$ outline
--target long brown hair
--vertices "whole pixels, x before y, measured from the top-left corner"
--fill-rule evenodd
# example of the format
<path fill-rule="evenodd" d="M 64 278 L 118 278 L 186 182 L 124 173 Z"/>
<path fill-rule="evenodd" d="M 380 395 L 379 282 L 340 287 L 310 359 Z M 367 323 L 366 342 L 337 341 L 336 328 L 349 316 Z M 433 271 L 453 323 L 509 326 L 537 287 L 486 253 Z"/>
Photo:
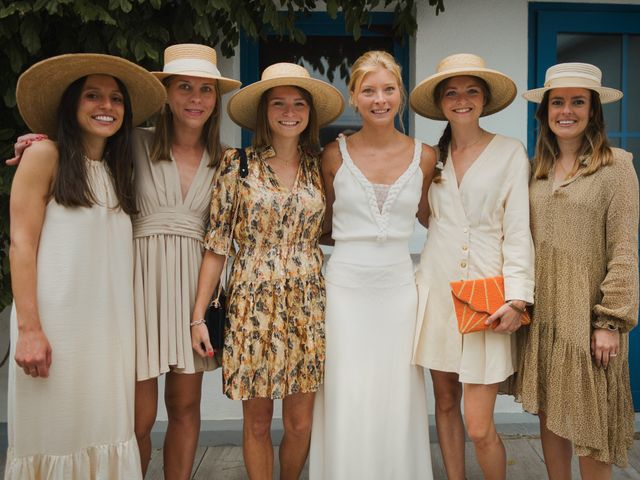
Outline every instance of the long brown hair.
<path fill-rule="evenodd" d="M 171 161 L 171 146 L 174 138 L 173 115 L 167 102 L 159 113 L 155 125 L 155 131 L 150 155 L 152 162 L 163 161 Z M 220 140 L 221 108 L 221 96 L 216 82 L 216 103 L 213 111 L 203 126 L 202 139 L 206 150 L 210 157 L 209 167 L 215 167 L 219 162 L 223 152 Z M 171 81 L 176 78 L 175 76 L 165 77 L 162 82 L 168 90 Z"/>
<path fill-rule="evenodd" d="M 440 168 L 436 168 L 433 180 L 433 182 L 438 183 L 442 182 L 442 171 L 447 160 L 448 152 L 452 137 L 452 131 L 450 123 L 448 122 L 437 144 L 438 161 L 441 162 Z M 434 90 L 434 98 L 436 105 L 440 106 L 449 79 L 454 77 L 450 77 L 443 80 L 437 84 Z M 483 93 L 484 101 L 484 106 L 491 101 L 491 91 L 486 81 L 480 77 L 472 76 L 478 82 Z"/>
<path fill-rule="evenodd" d="M 300 94 L 310 107 L 308 124 L 304 131 L 300 135 L 299 145 L 304 149 L 308 151 L 319 151 L 320 146 L 319 133 L 319 125 L 317 119 L 317 115 L 311 94 L 306 90 L 297 86 L 291 86 L 300 92 Z M 272 133 L 269 124 L 267 111 L 269 96 L 273 89 L 278 87 L 274 87 L 265 91 L 261 96 L 256 113 L 257 117 L 256 127 L 252 143 L 254 148 L 258 149 L 267 147 L 272 144 Z"/>
<path fill-rule="evenodd" d="M 591 96 L 590 117 L 582 138 L 582 142 L 578 151 L 578 165 L 575 173 L 579 172 L 583 175 L 589 175 L 597 171 L 600 167 L 608 165 L 612 160 L 613 154 L 606 135 L 603 111 L 599 95 L 596 91 L 590 90 Z M 551 130 L 548 122 L 549 98 L 551 89 L 544 93 L 543 98 L 537 109 L 535 116 L 538 122 L 539 129 L 533 161 L 534 178 L 539 179 L 547 178 L 559 155 L 559 148 L 555 134 Z"/>
<path fill-rule="evenodd" d="M 78 123 L 77 112 L 83 86 L 89 77 L 85 76 L 73 82 L 64 92 L 58 110 L 58 120 L 57 139 L 59 154 L 59 165 L 52 187 L 52 195 L 56 202 L 66 207 L 91 207 L 97 201 L 89 184 L 83 144 L 83 133 Z M 106 140 L 103 157 L 115 191 L 119 207 L 128 214 L 136 213 L 132 173 L 133 169 L 133 157 L 130 136 L 132 128 L 132 109 L 129 94 L 124 84 L 118 79 L 113 77 L 122 93 L 124 101 L 124 113 L 123 122 L 119 130 Z"/>

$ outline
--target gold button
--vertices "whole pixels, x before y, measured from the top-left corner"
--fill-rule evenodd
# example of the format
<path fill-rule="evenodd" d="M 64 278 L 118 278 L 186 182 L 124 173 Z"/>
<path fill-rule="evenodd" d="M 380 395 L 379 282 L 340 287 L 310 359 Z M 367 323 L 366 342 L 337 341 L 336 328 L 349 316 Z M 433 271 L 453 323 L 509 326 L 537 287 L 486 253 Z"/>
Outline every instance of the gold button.
<path fill-rule="evenodd" d="M 468 250 L 468 246 L 467 245 L 463 245 L 462 248 L 463 251 L 467 251 Z"/>
<path fill-rule="evenodd" d="M 467 263 L 464 261 L 463 260 L 460 264 L 461 268 L 465 268 L 467 267 Z"/>

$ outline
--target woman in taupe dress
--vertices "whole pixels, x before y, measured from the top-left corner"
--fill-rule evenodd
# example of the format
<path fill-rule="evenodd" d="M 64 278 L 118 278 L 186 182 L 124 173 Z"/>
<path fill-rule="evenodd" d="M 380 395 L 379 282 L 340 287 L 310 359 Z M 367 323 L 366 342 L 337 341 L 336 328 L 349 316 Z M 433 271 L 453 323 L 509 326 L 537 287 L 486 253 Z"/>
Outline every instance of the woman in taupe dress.
<path fill-rule="evenodd" d="M 638 306 L 638 183 L 630 152 L 608 146 L 601 104 L 615 101 L 622 97 L 622 92 L 601 86 L 601 71 L 591 64 L 566 63 L 548 68 L 544 87 L 526 92 L 523 97 L 540 104 L 536 114 L 540 127 L 530 188 L 531 222 L 536 255 L 535 267 L 536 287 L 533 320 L 521 353 L 517 392 L 525 410 L 539 415 L 543 451 L 549 479 L 570 479 L 572 448 L 578 456 L 582 479 L 611 479 L 612 464 L 624 466 L 634 438 L 634 414 L 630 389 L 628 357 L 629 331 L 637 324 Z"/>

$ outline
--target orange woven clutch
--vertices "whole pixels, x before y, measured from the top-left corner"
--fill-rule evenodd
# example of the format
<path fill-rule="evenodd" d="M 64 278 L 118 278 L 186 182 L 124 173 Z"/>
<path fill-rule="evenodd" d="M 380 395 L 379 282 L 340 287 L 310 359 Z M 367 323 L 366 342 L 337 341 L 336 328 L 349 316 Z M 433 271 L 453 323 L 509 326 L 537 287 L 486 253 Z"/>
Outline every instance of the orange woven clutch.
<path fill-rule="evenodd" d="M 505 303 L 504 292 L 504 280 L 502 276 L 497 277 L 458 281 L 450 283 L 452 296 L 459 330 L 462 334 L 484 330 L 497 327 L 497 323 L 493 322 L 490 327 L 484 322 Z M 526 325 L 530 324 L 530 316 L 526 311 L 521 317 L 521 324 Z"/>

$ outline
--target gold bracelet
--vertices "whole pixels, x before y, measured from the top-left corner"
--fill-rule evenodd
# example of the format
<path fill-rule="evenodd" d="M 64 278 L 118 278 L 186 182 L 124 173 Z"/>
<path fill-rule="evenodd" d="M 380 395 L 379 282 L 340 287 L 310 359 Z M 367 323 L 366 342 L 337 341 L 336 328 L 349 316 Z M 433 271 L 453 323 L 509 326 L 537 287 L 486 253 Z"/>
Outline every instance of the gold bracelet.
<path fill-rule="evenodd" d="M 196 320 L 190 323 L 190 325 L 191 327 L 199 325 L 204 324 L 206 323 L 204 319 L 202 318 L 203 319 Z"/>
<path fill-rule="evenodd" d="M 523 308 L 521 308 L 513 304 L 512 301 L 510 301 L 506 303 L 508 306 L 520 314 L 522 314 L 521 315 L 526 313 L 526 310 Z"/>

